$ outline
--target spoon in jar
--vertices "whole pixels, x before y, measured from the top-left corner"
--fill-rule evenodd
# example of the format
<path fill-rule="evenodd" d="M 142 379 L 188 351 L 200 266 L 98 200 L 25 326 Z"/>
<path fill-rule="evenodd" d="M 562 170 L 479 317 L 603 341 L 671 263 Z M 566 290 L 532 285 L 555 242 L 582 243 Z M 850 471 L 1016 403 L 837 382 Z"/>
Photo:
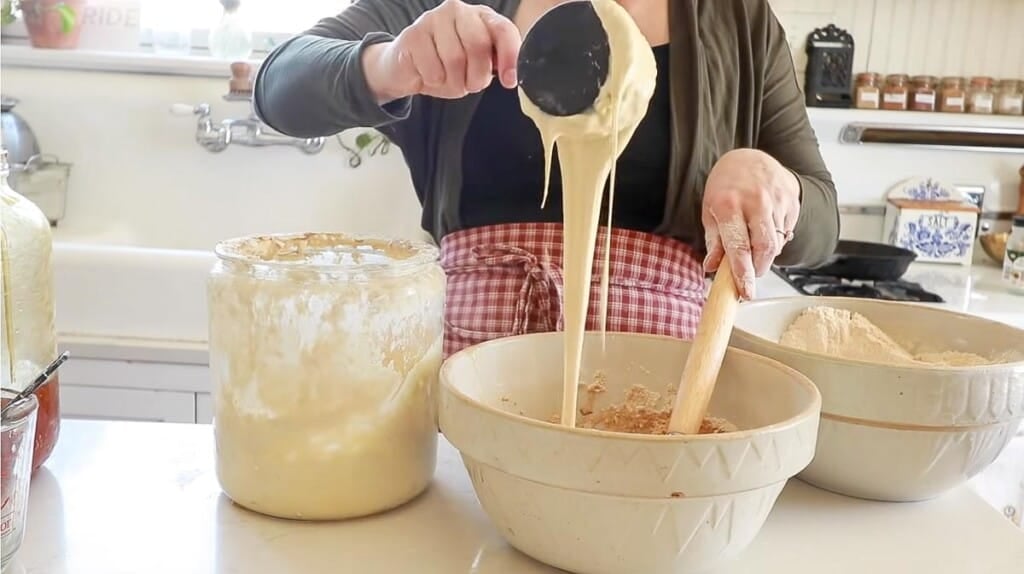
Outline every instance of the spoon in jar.
<path fill-rule="evenodd" d="M 49 381 L 58 368 L 66 361 L 70 353 L 66 351 L 52 362 L 24 389 L 16 394 L 0 411 L 0 418 L 4 415 L 15 405 L 37 391 L 40 388 Z"/>

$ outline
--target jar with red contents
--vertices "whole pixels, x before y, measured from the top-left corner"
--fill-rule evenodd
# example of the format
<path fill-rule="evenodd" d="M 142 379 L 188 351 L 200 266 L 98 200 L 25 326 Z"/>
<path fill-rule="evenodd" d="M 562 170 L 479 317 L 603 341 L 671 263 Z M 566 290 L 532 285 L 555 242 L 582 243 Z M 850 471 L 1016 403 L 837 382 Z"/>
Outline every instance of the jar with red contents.
<path fill-rule="evenodd" d="M 22 390 L 57 357 L 52 259 L 52 235 L 49 220 L 34 203 L 11 188 L 7 181 L 10 170 L 6 150 L 0 149 L 0 258 L 2 290 L 0 294 L 0 312 L 4 343 L 0 352 L 0 376 L 4 388 Z M 59 435 L 60 422 L 59 381 L 56 375 L 37 392 L 38 410 L 35 428 L 32 469 L 36 469 L 45 462 L 53 450 Z"/>

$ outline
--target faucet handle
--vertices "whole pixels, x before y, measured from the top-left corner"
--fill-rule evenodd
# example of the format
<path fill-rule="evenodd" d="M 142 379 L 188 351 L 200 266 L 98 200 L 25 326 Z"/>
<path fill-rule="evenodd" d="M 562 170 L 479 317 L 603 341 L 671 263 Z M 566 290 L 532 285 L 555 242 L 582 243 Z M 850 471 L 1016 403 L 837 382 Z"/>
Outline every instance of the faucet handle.
<path fill-rule="evenodd" d="M 198 111 L 195 106 L 187 104 L 181 103 L 175 103 L 170 106 L 170 113 L 174 115 L 187 116 L 196 115 Z"/>
<path fill-rule="evenodd" d="M 185 116 L 199 115 L 200 116 L 209 115 L 210 110 L 208 105 L 206 104 L 193 105 L 181 103 L 176 103 L 171 105 L 169 110 L 172 115 Z"/>

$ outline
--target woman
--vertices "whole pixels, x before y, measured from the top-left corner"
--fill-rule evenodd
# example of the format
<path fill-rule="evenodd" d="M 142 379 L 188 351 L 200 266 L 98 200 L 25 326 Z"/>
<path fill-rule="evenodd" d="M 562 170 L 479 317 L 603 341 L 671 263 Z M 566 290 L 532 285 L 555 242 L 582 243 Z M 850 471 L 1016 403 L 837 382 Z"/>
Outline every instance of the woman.
<path fill-rule="evenodd" d="M 270 127 L 297 137 L 327 136 L 352 127 L 376 127 L 401 148 L 423 207 L 423 227 L 439 242 L 448 279 L 445 353 L 496 337 L 561 328 L 561 184 L 555 163 L 548 203 L 541 209 L 544 160 L 537 128 L 519 111 L 515 64 L 522 36 L 544 11 L 565 0 L 360 0 L 337 17 L 329 18 L 277 48 L 260 68 L 255 85 L 255 111 Z M 645 118 L 619 161 L 613 219 L 608 330 L 662 334 L 689 339 L 694 335 L 703 301 L 704 275 L 727 259 L 743 297 L 753 297 L 754 281 L 775 263 L 813 265 L 834 250 L 839 228 L 834 188 L 807 118 L 784 32 L 765 0 L 620 0 L 652 46 L 658 65 L 658 86 Z M 597 329 L 597 297 L 592 295 L 588 329 Z"/>

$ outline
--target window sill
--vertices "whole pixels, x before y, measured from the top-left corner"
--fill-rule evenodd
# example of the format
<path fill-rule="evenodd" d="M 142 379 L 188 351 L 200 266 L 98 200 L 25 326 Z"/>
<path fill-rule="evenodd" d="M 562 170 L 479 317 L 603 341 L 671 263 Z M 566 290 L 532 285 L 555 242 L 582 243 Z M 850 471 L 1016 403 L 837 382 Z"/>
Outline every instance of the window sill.
<path fill-rule="evenodd" d="M 164 55 L 141 51 L 137 52 L 109 52 L 85 50 L 56 50 L 38 49 L 25 45 L 4 44 L 2 50 L 4 67 L 108 72 L 220 78 L 230 77 L 229 67 L 231 62 L 201 55 L 181 56 Z M 261 59 L 252 59 L 248 61 L 255 68 L 259 66 Z"/>

